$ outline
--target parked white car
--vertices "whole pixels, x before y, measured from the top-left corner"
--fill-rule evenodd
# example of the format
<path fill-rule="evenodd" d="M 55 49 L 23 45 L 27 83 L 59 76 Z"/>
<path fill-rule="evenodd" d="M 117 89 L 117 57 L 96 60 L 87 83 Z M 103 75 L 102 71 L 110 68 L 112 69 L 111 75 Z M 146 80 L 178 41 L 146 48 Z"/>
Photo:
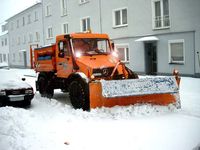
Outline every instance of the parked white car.
<path fill-rule="evenodd" d="M 31 105 L 31 100 L 33 99 L 34 95 L 33 88 L 28 84 L 24 81 L 24 78 L 21 78 L 17 75 L 13 73 L 14 72 L 7 68 L 3 67 L 1 68 L 0 69 L 0 106 L 13 105 L 15 106 L 26 107 Z"/>

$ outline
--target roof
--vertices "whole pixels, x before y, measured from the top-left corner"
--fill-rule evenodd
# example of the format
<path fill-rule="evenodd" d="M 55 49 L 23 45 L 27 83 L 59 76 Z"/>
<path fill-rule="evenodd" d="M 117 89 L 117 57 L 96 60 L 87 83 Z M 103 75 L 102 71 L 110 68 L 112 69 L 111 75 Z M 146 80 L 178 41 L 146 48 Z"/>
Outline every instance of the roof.
<path fill-rule="evenodd" d="M 40 2 L 35 2 L 37 3 L 29 7 L 22 11 L 21 11 L 18 13 L 7 19 L 6 21 L 9 22 L 9 20 L 10 20 L 17 16 L 18 15 L 19 15 L 32 8 L 36 6 L 37 5 L 42 5 L 42 3 Z"/>
<path fill-rule="evenodd" d="M 2 36 L 8 34 L 8 31 L 3 31 L 5 32 L 0 32 L 0 36 Z"/>

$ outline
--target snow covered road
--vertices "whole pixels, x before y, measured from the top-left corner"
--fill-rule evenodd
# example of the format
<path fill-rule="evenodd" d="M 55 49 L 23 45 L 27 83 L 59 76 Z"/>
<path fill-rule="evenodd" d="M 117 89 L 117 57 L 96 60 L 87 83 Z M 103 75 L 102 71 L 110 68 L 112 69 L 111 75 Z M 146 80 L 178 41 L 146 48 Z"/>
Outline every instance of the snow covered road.
<path fill-rule="evenodd" d="M 145 105 L 140 105 L 124 107 L 105 108 L 95 109 L 90 112 L 85 112 L 81 110 L 74 110 L 71 105 L 67 95 L 57 91 L 53 99 L 51 100 L 45 98 L 41 98 L 37 92 L 34 99 L 33 99 L 31 108 L 26 109 L 9 107 L 4 107 L 0 108 L 0 150 L 56 150 L 54 149 L 63 150 L 73 150 L 108 149 L 143 150 L 191 150 L 200 147 L 200 79 L 191 78 L 187 77 L 183 77 L 181 83 L 181 88 L 180 90 L 182 106 L 182 110 L 174 110 L 173 107 L 168 108 L 168 107 Z M 27 77 L 26 81 L 34 86 L 34 77 Z M 19 70 L 21 75 L 31 73 L 31 70 Z"/>

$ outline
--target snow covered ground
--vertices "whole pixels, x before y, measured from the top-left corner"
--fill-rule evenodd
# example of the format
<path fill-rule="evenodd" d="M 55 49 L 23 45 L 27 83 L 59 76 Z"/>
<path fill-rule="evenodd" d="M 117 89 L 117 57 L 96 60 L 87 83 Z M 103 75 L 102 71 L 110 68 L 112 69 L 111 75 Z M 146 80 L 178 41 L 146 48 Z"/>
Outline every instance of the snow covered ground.
<path fill-rule="evenodd" d="M 73 150 L 97 150 L 95 149 L 134 150 L 199 150 L 200 146 L 200 79 L 191 78 L 187 77 L 183 77 L 181 81 L 180 93 L 182 105 L 182 110 L 176 110 L 172 107 L 155 106 L 147 105 L 140 105 L 124 107 L 105 108 L 95 109 L 90 112 L 85 112 L 81 110 L 74 110 L 70 103 L 68 95 L 62 93 L 58 90 L 55 94 L 54 98 L 50 100 L 45 98 L 41 98 L 37 92 L 34 99 L 33 99 L 31 108 L 26 109 L 9 107 L 4 107 L 0 108 L 0 150 Z M 31 77 L 35 73 L 31 70 L 13 69 L 13 71 L 18 73 L 21 76 L 26 75 L 26 81 L 33 86 L 35 78 Z"/>

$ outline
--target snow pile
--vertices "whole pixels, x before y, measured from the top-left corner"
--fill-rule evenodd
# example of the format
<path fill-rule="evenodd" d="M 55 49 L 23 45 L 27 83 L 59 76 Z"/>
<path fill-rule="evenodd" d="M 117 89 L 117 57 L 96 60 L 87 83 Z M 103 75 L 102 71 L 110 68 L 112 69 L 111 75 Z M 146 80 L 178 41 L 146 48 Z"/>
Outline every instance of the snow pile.
<path fill-rule="evenodd" d="M 123 107 L 116 106 L 112 108 L 99 108 L 93 109 L 89 112 L 73 109 L 70 103 L 69 96 L 56 90 L 53 99 L 42 98 L 37 92 L 33 100 L 31 107 L 27 109 L 8 107 L 0 107 L 0 149 L 3 150 L 56 150 L 54 149 L 63 150 L 95 150 L 110 149 L 119 150 L 123 149 L 130 150 L 180 150 L 198 150 L 200 143 L 200 103 L 199 99 L 200 87 L 200 79 L 186 78 L 182 78 L 181 81 L 180 94 L 182 105 L 182 109 L 178 110 L 172 105 L 167 107 L 163 106 L 142 105 L 138 105 Z M 25 76 L 28 82 L 34 87 L 35 82 L 35 78 Z M 33 74 L 32 73 L 28 73 L 24 69 L 24 73 L 20 70 L 19 74 Z M 14 71 L 18 74 L 17 70 Z"/>
<path fill-rule="evenodd" d="M 113 80 L 111 81 L 101 80 L 102 90 L 102 95 L 105 97 L 118 97 L 123 96 L 140 95 L 151 94 L 170 93 L 177 93 L 178 91 L 178 87 L 176 81 L 174 77 L 158 77 L 156 78 L 147 78 L 123 80 Z"/>
<path fill-rule="evenodd" d="M 98 136 L 100 131 L 96 130 L 96 126 L 101 126 L 98 124 L 105 126 L 105 124 L 101 124 L 101 121 L 107 121 L 109 125 L 104 134 L 109 133 L 111 126 L 114 122 L 111 124 L 109 123 L 115 120 L 121 121 L 134 120 L 137 118 L 148 116 L 159 116 L 165 114 L 169 114 L 169 112 L 174 112 L 174 110 L 167 107 L 155 106 L 147 105 L 123 107 L 105 108 L 100 108 L 92 110 L 88 112 L 81 110 L 77 110 L 73 109 L 71 105 L 64 105 L 56 100 L 52 99 L 42 98 L 37 94 L 30 109 L 25 109 L 9 107 L 4 107 L 0 108 L 0 142 L 1 150 L 7 150 L 20 149 L 24 150 L 47 149 L 51 150 L 56 149 L 66 149 L 67 145 L 63 144 L 66 142 L 70 144 L 70 148 L 75 149 L 85 149 L 84 147 L 91 149 L 89 145 L 90 141 L 78 138 L 80 137 L 84 138 L 82 134 L 86 134 L 87 139 L 89 135 L 83 130 L 87 130 L 88 133 L 92 131 Z M 105 149 L 106 147 L 104 144 L 99 146 Z M 96 143 L 98 141 L 92 141 Z M 120 141 L 125 144 L 124 141 Z M 99 122 L 97 125 L 96 122 Z M 91 128 L 89 127 L 91 124 Z M 82 131 L 78 131 L 81 129 Z"/>

